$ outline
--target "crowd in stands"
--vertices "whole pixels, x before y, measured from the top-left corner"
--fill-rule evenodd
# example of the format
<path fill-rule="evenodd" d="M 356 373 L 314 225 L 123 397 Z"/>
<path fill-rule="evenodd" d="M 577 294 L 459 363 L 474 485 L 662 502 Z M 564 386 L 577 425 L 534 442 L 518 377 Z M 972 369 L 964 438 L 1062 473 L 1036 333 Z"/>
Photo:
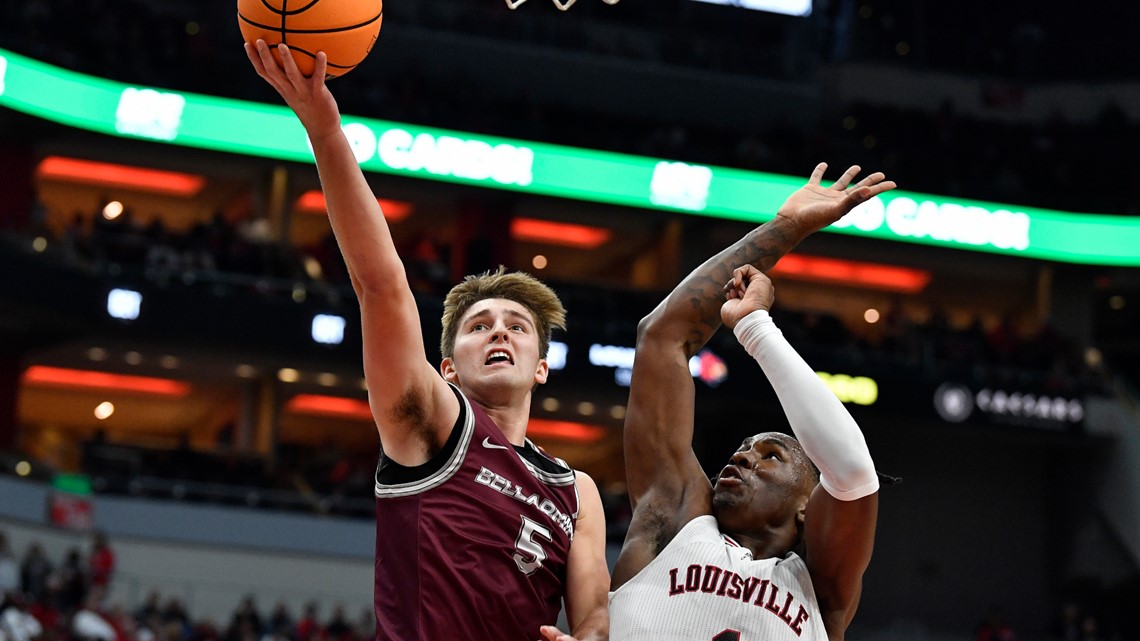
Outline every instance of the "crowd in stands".
<path fill-rule="evenodd" d="M 1071 340 L 1048 321 L 1031 330 L 1020 329 L 1008 315 L 992 326 L 986 326 L 979 317 L 964 327 L 953 326 L 939 309 L 919 323 L 891 308 L 883 315 L 884 333 L 873 337 L 865 336 L 844 325 L 840 319 L 823 312 L 776 310 L 772 313 L 791 340 L 816 362 L 834 362 L 839 359 L 864 367 L 878 365 L 885 371 L 903 369 L 931 379 L 973 381 L 977 385 L 1036 390 L 1040 393 L 1058 395 L 1072 398 L 1102 391 L 1103 383 L 1098 369 L 1089 364 Z"/>
<path fill-rule="evenodd" d="M 316 601 L 311 601 L 297 614 L 280 601 L 267 611 L 259 608 L 257 596 L 250 594 L 237 603 L 228 621 L 215 621 L 196 615 L 181 599 L 152 588 L 137 604 L 108 599 L 115 576 L 114 555 L 104 533 L 95 533 L 90 553 L 85 554 L 75 546 L 57 563 L 47 556 L 41 543 L 32 540 L 20 558 L 12 548 L 4 531 L 0 529 L 0 641 L 372 641 L 374 624 L 371 611 L 350 617 L 343 606 L 333 605 L 325 616 Z M 1134 625 L 1135 603 L 1140 594 L 1140 574 L 1110 585 L 1098 580 L 1072 579 L 1062 591 L 1055 618 L 1036 627 L 1044 630 L 1047 641 L 1135 641 L 1140 638 L 1140 626 Z M 1043 637 L 1018 632 L 1017 627 L 995 606 L 973 631 L 974 641 L 1026 641 Z"/>
<path fill-rule="evenodd" d="M 236 605 L 230 621 L 221 622 L 195 616 L 179 598 L 150 589 L 142 603 L 124 603 L 108 599 L 114 578 L 114 557 L 105 535 L 96 532 L 90 554 L 85 554 L 77 547 L 70 549 L 58 564 L 46 555 L 42 544 L 34 540 L 20 559 L 12 549 L 4 532 L 0 529 L 0 641 L 372 641 L 374 625 L 370 611 L 360 618 L 350 617 L 342 606 L 333 606 L 327 616 L 322 616 L 317 602 L 310 602 L 298 616 L 285 603 L 277 603 L 268 615 L 260 610 L 255 596 L 249 595 Z"/>
<path fill-rule="evenodd" d="M 331 233 L 315 247 L 296 247 L 272 240 L 260 218 L 233 223 L 219 214 L 183 233 L 168 232 L 157 215 L 146 225 L 137 224 L 132 211 L 127 209 L 110 221 L 100 212 L 78 214 L 59 240 L 68 261 L 118 273 L 134 272 L 162 285 L 171 282 L 239 286 L 268 295 L 287 296 L 299 285 L 349 298 L 347 271 Z M 881 356 L 928 373 L 971 376 L 981 370 L 1004 372 L 1006 377 L 1033 376 L 1035 382 L 1056 393 L 1079 393 L 1096 386 L 1083 357 L 1058 329 L 1047 323 L 1028 331 L 1017 327 L 1010 316 L 990 327 L 979 318 L 965 328 L 952 325 L 943 311 L 936 309 L 920 322 L 896 308 L 884 312 L 881 335 L 872 340 L 825 312 L 803 310 L 784 323 L 800 334 L 797 341 L 833 352 Z M 593 309 L 595 318 L 583 319 L 588 323 L 599 322 L 632 330 L 641 316 L 661 297 L 659 292 L 626 293 L 601 292 L 580 283 L 566 282 L 554 284 L 572 309 Z M 421 233 L 400 249 L 411 286 L 422 296 L 440 298 L 454 283 L 448 245 Z M 474 273 L 493 267 L 491 263 L 468 266 L 464 273 Z"/>
<path fill-rule="evenodd" d="M 361 517 L 371 517 L 375 511 L 371 495 L 377 452 L 346 451 L 330 441 L 319 447 L 285 443 L 279 444 L 272 467 L 267 457 L 253 453 L 241 453 L 228 442 L 220 442 L 212 449 L 192 448 L 186 435 L 175 448 L 146 447 L 133 444 L 108 442 L 101 431 L 82 446 L 81 470 L 92 479 L 93 488 L 100 493 L 129 495 L 260 508 Z"/>
<path fill-rule="evenodd" d="M 89 266 L 101 271 L 110 269 L 116 272 L 136 271 L 161 284 L 173 279 L 210 280 L 225 274 L 232 280 L 245 276 L 288 283 L 307 278 L 302 260 L 292 248 L 274 240 L 264 219 L 250 218 L 234 225 L 217 212 L 209 221 L 195 225 L 184 232 L 168 230 L 160 216 L 153 216 L 145 223 L 140 222 L 134 210 L 112 203 L 95 212 L 76 212 L 59 238 L 66 260 L 73 264 Z M 116 207 L 109 216 L 108 207 Z"/>
<path fill-rule="evenodd" d="M 951 102 L 930 113 L 867 105 L 845 105 L 813 127 L 777 121 L 755 131 L 664 122 L 649 112 L 634 118 L 569 110 L 543 99 L 540 92 L 514 96 L 464 77 L 436 77 L 421 73 L 392 74 L 381 64 L 363 66 L 335 88 L 342 110 L 400 121 L 580 146 L 799 175 L 821 158 L 882 168 L 910 190 L 1077 211 L 1140 214 L 1140 198 L 1133 191 L 1115 188 L 1140 169 L 1132 150 L 1140 139 L 1140 127 L 1110 101 L 1095 122 L 1071 122 L 1059 111 L 1046 127 L 982 121 L 960 113 Z M 407 26 L 522 42 L 534 47 L 554 47 L 771 77 L 805 65 L 788 64 L 787 58 L 881 60 L 925 70 L 950 71 L 1029 82 L 1095 78 L 1118 82 L 1133 77 L 1122 48 L 1131 35 L 1110 36 L 1131 22 L 1125 19 L 1106 20 L 1098 13 L 1038 9 L 1023 13 L 994 9 L 990 3 L 913 3 L 900 0 L 818 2 L 811 28 L 795 28 L 798 19 L 682 0 L 606 4 L 584 0 L 563 16 L 536 0 L 514 13 L 493 1 L 426 0 L 388 15 L 387 30 Z M 129 82 L 271 102 L 280 100 L 242 64 L 232 8 L 222 3 L 196 4 L 191 12 L 145 0 L 34 3 L 0 0 L 4 15 L 18 17 L 0 24 L 0 46 L 74 69 Z M 901 59 L 895 50 L 905 40 L 913 54 Z M 783 43 L 791 37 L 808 43 L 797 48 Z M 1005 91 L 984 100 L 1008 100 Z M 1129 4 L 1113 11 L 1140 11 Z M 1091 27 L 1084 31 L 1073 27 L 1074 21 Z"/>
<path fill-rule="evenodd" d="M 777 310 L 799 345 L 822 353 L 833 362 L 838 356 L 858 363 L 876 359 L 941 378 L 949 375 L 1001 385 L 1030 385 L 1042 391 L 1064 395 L 1082 394 L 1099 388 L 1098 375 L 1064 333 L 1047 321 L 1031 329 L 1022 328 L 1008 315 L 999 322 L 986 325 L 979 316 L 966 326 L 953 325 L 944 311 L 935 308 L 923 319 L 894 308 L 886 310 L 874 336 L 866 335 L 865 326 L 852 327 L 823 310 Z M 345 267 L 332 237 L 315 247 L 297 248 L 274 241 L 257 232 L 257 222 L 234 225 L 220 215 L 181 234 L 167 233 L 158 217 L 146 226 L 134 224 L 129 209 L 110 222 L 96 212 L 86 227 L 79 216 L 60 241 L 69 260 L 120 273 L 133 271 L 160 285 L 170 283 L 238 286 L 267 295 L 288 296 L 298 285 L 318 291 L 335 292 L 343 300 L 350 298 Z M 579 319 L 588 326 L 599 325 L 605 333 L 632 336 L 637 320 L 662 295 L 658 292 L 610 292 L 576 282 L 554 283 L 571 309 L 594 309 L 594 317 Z M 423 297 L 439 299 L 453 283 L 447 245 L 421 235 L 401 250 L 411 285 Z M 467 270 L 471 273 L 489 268 L 490 264 Z"/>

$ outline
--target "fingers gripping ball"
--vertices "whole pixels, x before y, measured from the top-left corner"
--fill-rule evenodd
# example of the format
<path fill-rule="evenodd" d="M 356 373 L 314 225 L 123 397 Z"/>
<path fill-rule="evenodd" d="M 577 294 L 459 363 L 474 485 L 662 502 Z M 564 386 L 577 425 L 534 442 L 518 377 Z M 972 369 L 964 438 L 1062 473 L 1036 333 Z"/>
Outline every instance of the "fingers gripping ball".
<path fill-rule="evenodd" d="M 327 56 L 327 77 L 335 77 L 346 73 L 361 63 L 371 50 L 381 29 L 383 0 L 237 0 L 238 21 L 244 40 L 252 45 L 259 37 L 269 45 L 278 64 L 283 64 L 276 46 L 283 42 L 288 45 L 298 67 L 305 76 L 311 76 L 315 66 L 315 58 L 318 51 L 324 51 Z"/>

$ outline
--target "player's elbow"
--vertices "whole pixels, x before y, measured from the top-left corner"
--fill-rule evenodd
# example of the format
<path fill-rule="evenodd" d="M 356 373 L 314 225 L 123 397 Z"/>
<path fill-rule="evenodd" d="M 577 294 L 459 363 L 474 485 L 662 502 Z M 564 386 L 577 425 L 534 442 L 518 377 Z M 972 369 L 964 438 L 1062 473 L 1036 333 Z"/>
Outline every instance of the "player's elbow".
<path fill-rule="evenodd" d="M 353 265 L 352 273 L 354 278 L 358 296 L 369 295 L 382 299 L 391 297 L 395 294 L 410 291 L 410 286 L 402 263 L 398 260 L 392 261 L 380 259 Z"/>
<path fill-rule="evenodd" d="M 639 321 L 637 329 L 637 344 L 640 346 L 644 341 L 662 340 L 668 338 L 670 327 L 667 316 L 659 306 Z"/>
<path fill-rule="evenodd" d="M 869 458 L 857 461 L 839 472 L 831 471 L 821 474 L 820 481 L 826 491 L 835 498 L 842 501 L 854 501 L 877 492 L 879 488 L 879 479 L 873 463 Z"/>

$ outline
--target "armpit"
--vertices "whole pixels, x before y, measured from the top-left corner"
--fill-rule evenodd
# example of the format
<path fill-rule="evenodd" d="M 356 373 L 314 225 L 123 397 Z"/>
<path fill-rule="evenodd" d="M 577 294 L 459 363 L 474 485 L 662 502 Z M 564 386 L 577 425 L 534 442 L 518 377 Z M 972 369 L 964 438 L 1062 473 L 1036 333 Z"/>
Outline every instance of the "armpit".
<path fill-rule="evenodd" d="M 434 456 L 440 449 L 442 445 L 438 432 L 430 423 L 430 419 L 426 410 L 422 391 L 414 387 L 409 387 L 389 410 L 388 415 L 392 422 L 398 424 L 406 426 L 410 433 L 415 436 L 418 441 L 424 444 L 428 458 Z"/>

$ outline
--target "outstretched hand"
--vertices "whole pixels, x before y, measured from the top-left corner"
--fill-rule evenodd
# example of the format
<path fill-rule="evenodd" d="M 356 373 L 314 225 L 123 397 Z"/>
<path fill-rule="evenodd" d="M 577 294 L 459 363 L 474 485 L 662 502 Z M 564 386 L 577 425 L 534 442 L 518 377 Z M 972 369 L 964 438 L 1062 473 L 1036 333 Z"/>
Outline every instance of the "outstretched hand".
<path fill-rule="evenodd" d="M 731 280 L 725 285 L 724 289 L 727 300 L 721 306 L 721 318 L 724 325 L 731 329 L 748 314 L 759 309 L 770 310 L 774 300 L 774 287 L 770 279 L 753 265 L 745 265 L 735 269 Z"/>
<path fill-rule="evenodd" d="M 540 631 L 544 638 L 538 641 L 578 641 L 576 638 L 568 634 L 564 633 L 556 627 L 552 626 L 541 626 Z"/>
<path fill-rule="evenodd" d="M 811 174 L 808 183 L 788 197 L 777 213 L 777 217 L 783 217 L 797 226 L 805 236 L 836 222 L 858 205 L 875 196 L 895 188 L 896 182 L 887 180 L 882 172 L 876 172 L 864 178 L 849 189 L 848 187 L 862 169 L 854 164 L 830 187 L 823 187 L 821 182 L 828 165 L 820 162 Z"/>
<path fill-rule="evenodd" d="M 315 67 L 311 77 L 306 77 L 301 73 L 286 44 L 278 44 L 278 52 L 282 62 L 278 64 L 268 44 L 259 38 L 254 44 L 244 44 L 247 56 L 258 75 L 271 85 L 282 97 L 303 124 L 310 138 L 314 139 L 340 131 L 340 114 L 334 98 L 325 83 L 328 56 L 323 52 L 318 52 L 315 59 Z"/>

